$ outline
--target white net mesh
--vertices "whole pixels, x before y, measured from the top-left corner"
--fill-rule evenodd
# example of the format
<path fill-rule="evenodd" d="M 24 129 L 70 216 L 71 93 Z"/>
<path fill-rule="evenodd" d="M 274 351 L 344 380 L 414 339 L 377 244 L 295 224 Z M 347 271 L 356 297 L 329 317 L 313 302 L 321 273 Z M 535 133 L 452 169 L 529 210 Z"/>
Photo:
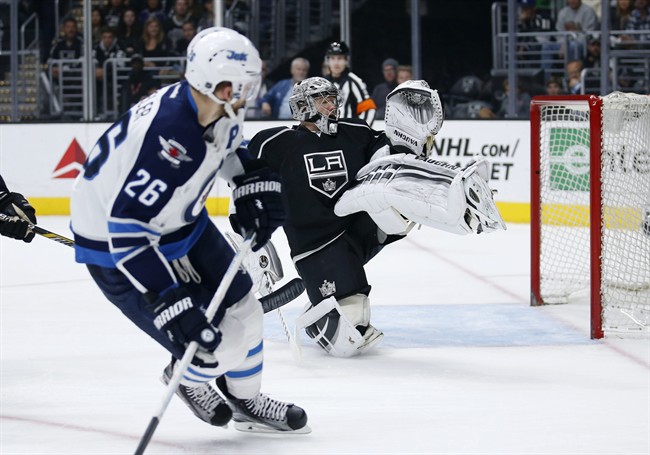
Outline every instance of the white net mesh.
<path fill-rule="evenodd" d="M 650 211 L 650 97 L 646 96 L 615 93 L 603 98 L 602 116 L 603 120 L 602 134 L 601 175 L 602 196 L 601 275 L 600 291 L 602 304 L 603 330 L 621 332 L 647 332 L 650 321 L 650 232 L 646 232 L 645 218 Z M 577 293 L 584 293 L 590 283 L 589 178 L 590 172 L 589 107 L 586 101 L 581 104 L 570 103 L 545 105 L 541 106 L 541 180 L 540 191 L 542 214 L 540 272 L 541 297 L 547 303 L 564 303 Z"/>

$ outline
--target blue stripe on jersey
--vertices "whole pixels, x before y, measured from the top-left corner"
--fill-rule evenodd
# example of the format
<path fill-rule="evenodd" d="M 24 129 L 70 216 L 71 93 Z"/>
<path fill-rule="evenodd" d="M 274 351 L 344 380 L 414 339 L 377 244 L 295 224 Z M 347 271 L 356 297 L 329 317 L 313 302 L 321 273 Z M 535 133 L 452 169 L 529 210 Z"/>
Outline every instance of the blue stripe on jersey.
<path fill-rule="evenodd" d="M 259 344 L 248 352 L 247 357 L 251 357 L 258 353 L 262 351 L 263 347 L 263 342 L 262 340 Z"/>
<path fill-rule="evenodd" d="M 191 248 L 203 233 L 209 221 L 208 212 L 204 209 L 195 222 L 173 233 L 163 236 L 160 241 L 159 249 L 164 256 L 168 260 L 178 259 L 188 253 Z M 75 241 L 75 258 L 76 262 L 98 265 L 103 267 L 112 268 L 116 267 L 116 262 L 110 253 L 108 242 L 90 240 L 75 233 L 74 237 Z"/>
<path fill-rule="evenodd" d="M 147 233 L 152 234 L 155 236 L 160 236 L 160 233 L 148 228 L 141 224 L 125 222 L 108 221 L 108 227 L 109 233 L 113 234 L 126 233 Z"/>
<path fill-rule="evenodd" d="M 256 374 L 262 370 L 263 366 L 263 362 L 258 365 L 248 370 L 236 371 L 227 372 L 225 375 L 230 378 L 243 378 L 255 375 Z"/>

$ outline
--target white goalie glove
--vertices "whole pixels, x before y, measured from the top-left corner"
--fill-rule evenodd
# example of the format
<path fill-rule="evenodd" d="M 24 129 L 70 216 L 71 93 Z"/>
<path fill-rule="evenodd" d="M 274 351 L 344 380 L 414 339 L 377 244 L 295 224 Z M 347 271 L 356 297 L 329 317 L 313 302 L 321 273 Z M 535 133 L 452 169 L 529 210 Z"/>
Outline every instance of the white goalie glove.
<path fill-rule="evenodd" d="M 363 167 L 356 176 L 359 184 L 345 192 L 335 206 L 335 212 L 339 217 L 362 211 L 367 212 L 382 231 L 388 234 L 403 234 L 407 232 L 409 221 L 459 234 L 490 232 L 506 227 L 493 199 L 493 194 L 488 185 L 488 163 L 484 160 L 474 161 L 463 168 L 450 164 L 409 154 L 397 154 L 375 160 Z"/>
<path fill-rule="evenodd" d="M 253 282 L 252 292 L 264 296 L 269 295 L 273 290 L 274 284 L 281 280 L 284 276 L 282 265 L 273 243 L 269 240 L 262 248 L 255 252 L 250 252 L 246 258 L 244 264 Z M 225 232 L 225 236 L 228 241 L 235 252 L 239 252 L 243 239 L 240 235 L 233 232 Z"/>
<path fill-rule="evenodd" d="M 443 109 L 437 91 L 430 88 L 425 80 L 409 80 L 397 86 L 392 92 L 387 95 L 386 102 L 385 120 L 386 126 L 385 132 L 394 149 L 406 153 L 414 153 L 419 156 L 429 156 L 435 136 L 443 125 Z"/>

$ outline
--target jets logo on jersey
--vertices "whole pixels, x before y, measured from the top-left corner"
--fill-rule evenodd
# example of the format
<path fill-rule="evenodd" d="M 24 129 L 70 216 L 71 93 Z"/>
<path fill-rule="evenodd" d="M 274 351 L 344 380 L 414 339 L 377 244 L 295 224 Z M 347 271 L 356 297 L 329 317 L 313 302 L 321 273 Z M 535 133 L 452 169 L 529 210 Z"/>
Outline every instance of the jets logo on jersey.
<path fill-rule="evenodd" d="M 158 153 L 160 158 L 169 161 L 174 168 L 178 168 L 182 162 L 189 162 L 193 160 L 187 155 L 187 150 L 179 143 L 173 139 L 167 141 L 161 136 L 159 136 L 159 140 L 162 150 Z"/>
<path fill-rule="evenodd" d="M 304 155 L 304 160 L 309 181 L 310 187 L 320 193 L 332 198 L 348 183 L 348 173 L 344 155 L 341 149 L 336 151 L 311 153 Z"/>

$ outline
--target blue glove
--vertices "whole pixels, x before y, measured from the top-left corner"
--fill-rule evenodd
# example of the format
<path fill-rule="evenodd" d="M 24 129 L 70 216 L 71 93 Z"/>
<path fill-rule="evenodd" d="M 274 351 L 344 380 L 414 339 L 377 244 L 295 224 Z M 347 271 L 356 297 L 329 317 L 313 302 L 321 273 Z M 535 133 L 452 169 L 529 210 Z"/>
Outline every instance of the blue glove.
<path fill-rule="evenodd" d="M 252 231 L 256 234 L 255 242 L 251 250 L 256 251 L 263 247 L 270 239 L 273 232 L 285 222 L 286 215 L 282 198 L 282 183 L 280 175 L 272 171 L 267 167 L 263 167 L 233 178 L 236 187 L 233 192 L 233 198 L 241 233 L 245 236 L 247 232 Z"/>
<path fill-rule="evenodd" d="M 156 328 L 167 335 L 174 344 L 183 349 L 192 341 L 196 341 L 201 349 L 212 353 L 221 342 L 221 332 L 208 322 L 205 315 L 193 300 L 185 288 L 173 288 L 158 296 L 152 293 L 145 294 L 145 298 L 148 302 L 147 308 L 155 315 L 154 324 Z"/>
<path fill-rule="evenodd" d="M 34 232 L 30 229 L 29 224 L 36 224 L 37 222 L 34 209 L 25 198 L 24 196 L 18 193 L 5 191 L 0 191 L 0 213 L 12 218 L 6 221 L 0 221 L 0 234 L 12 238 L 22 240 L 28 243 L 32 241 L 35 235 Z"/>

